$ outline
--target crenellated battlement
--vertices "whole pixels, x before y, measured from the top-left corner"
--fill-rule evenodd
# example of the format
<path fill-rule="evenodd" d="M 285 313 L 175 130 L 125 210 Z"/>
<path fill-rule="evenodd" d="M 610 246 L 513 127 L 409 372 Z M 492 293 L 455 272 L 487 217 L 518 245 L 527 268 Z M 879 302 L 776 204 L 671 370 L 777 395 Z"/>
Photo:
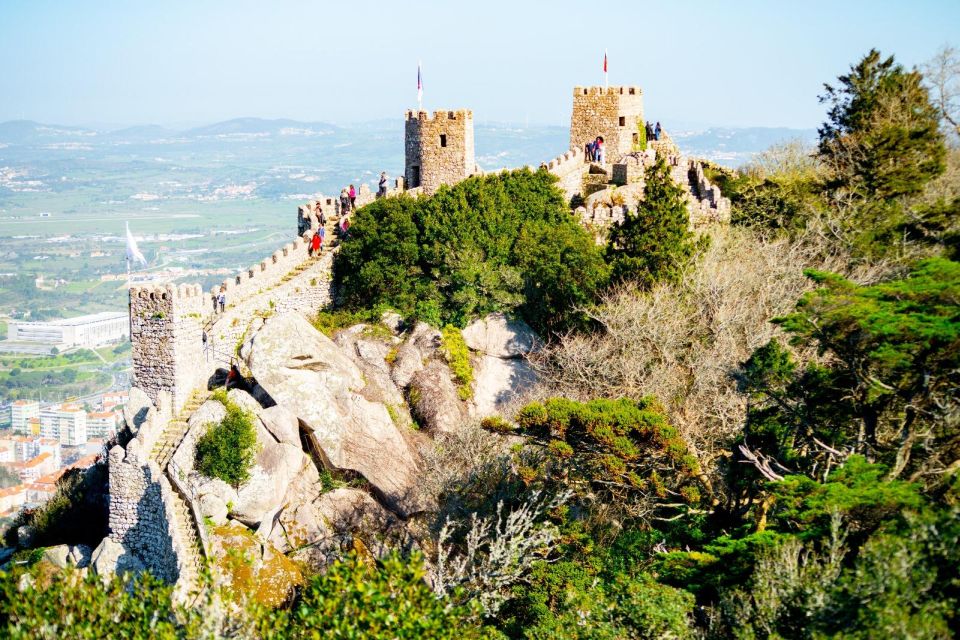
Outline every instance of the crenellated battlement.
<path fill-rule="evenodd" d="M 439 110 L 432 113 L 424 110 L 407 110 L 405 113 L 405 121 L 431 122 L 436 123 L 444 121 L 456 121 L 473 120 L 473 115 L 472 110 L 466 109 L 461 109 L 457 110 Z"/>
<path fill-rule="evenodd" d="M 578 86 L 574 88 L 573 93 L 574 97 L 581 96 L 619 95 L 634 96 L 642 96 L 642 91 L 641 87 L 624 85 L 625 86 L 612 86 L 608 87 L 598 86 L 590 86 L 586 87 Z"/>

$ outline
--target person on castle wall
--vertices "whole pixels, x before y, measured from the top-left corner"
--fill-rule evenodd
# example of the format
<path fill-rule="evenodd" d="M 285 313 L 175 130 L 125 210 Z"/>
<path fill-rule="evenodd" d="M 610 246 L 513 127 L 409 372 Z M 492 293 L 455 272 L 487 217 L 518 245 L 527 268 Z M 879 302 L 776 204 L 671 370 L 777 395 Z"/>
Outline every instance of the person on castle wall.
<path fill-rule="evenodd" d="M 356 191 L 354 185 L 350 183 L 349 188 L 349 193 L 348 191 L 350 202 L 350 210 L 354 210 L 356 206 Z"/>
<path fill-rule="evenodd" d="M 311 240 L 309 254 L 311 257 L 315 254 L 319 254 L 321 247 L 321 238 L 319 230 L 316 231 Z"/>
<path fill-rule="evenodd" d="M 225 311 L 226 297 L 225 290 L 222 286 L 217 298 L 217 302 L 219 305 L 219 312 L 222 313 Z"/>
<path fill-rule="evenodd" d="M 655 126 L 654 133 L 654 139 L 658 141 L 660 140 L 660 136 L 662 131 L 661 125 L 659 121 L 657 121 Z"/>
<path fill-rule="evenodd" d="M 596 157 L 595 156 L 596 154 L 595 141 L 591 141 L 586 144 L 586 157 L 588 161 L 595 161 Z"/>
<path fill-rule="evenodd" d="M 350 200 L 348 192 L 346 188 L 341 190 L 340 198 L 341 210 L 340 214 L 342 218 L 343 217 L 350 213 Z"/>
<path fill-rule="evenodd" d="M 377 198 L 382 198 L 386 196 L 387 192 L 387 181 L 388 179 L 385 171 L 381 172 L 379 181 Z"/>
<path fill-rule="evenodd" d="M 602 136 L 597 136 L 595 143 L 595 159 L 598 163 L 603 164 L 605 163 L 605 157 L 604 140 Z"/>
<path fill-rule="evenodd" d="M 655 139 L 654 133 L 653 126 L 648 120 L 645 126 L 646 139 L 651 141 Z"/>
<path fill-rule="evenodd" d="M 325 227 L 321 227 L 318 232 L 320 244 L 320 250 L 322 253 L 322 249 L 323 243 L 325 239 Z"/>

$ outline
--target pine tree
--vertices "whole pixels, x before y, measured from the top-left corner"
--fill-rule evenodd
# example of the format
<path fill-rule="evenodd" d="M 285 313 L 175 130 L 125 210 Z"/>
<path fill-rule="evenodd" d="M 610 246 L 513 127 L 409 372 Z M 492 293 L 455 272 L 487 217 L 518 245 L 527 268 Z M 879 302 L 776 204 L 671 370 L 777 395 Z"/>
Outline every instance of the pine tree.
<path fill-rule="evenodd" d="M 921 74 L 917 70 L 908 71 L 894 61 L 893 56 L 883 59 L 877 50 L 872 50 L 847 74 L 839 77 L 839 86 L 826 85 L 820 101 L 829 105 L 828 119 L 820 129 L 819 156 L 834 173 L 827 186 L 833 197 L 886 201 L 920 193 L 927 182 L 944 172 L 946 151 L 939 125 L 939 112 L 931 102 Z"/>
<path fill-rule="evenodd" d="M 684 198 L 684 189 L 672 181 L 668 167 L 661 157 L 645 171 L 645 183 L 644 200 L 639 204 L 635 213 L 627 212 L 623 221 L 611 229 L 606 255 L 612 265 L 612 281 L 634 280 L 645 287 L 659 281 L 676 280 L 693 253 L 696 245 L 693 234 L 689 228 L 689 216 Z"/>

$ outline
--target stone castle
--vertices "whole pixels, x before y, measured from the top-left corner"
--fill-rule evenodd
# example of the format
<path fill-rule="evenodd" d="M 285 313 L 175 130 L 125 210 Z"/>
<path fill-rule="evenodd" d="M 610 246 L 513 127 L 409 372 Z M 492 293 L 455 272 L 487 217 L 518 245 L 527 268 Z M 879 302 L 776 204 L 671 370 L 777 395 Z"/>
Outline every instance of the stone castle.
<path fill-rule="evenodd" d="M 321 211 L 329 228 L 326 238 L 334 238 L 333 226 L 343 213 L 336 198 L 318 198 L 299 207 L 296 235 L 276 252 L 204 293 L 198 285 L 132 287 L 128 293 L 133 365 L 131 405 L 125 416 L 133 438 L 125 447 L 115 446 L 109 453 L 110 510 L 108 535 L 156 575 L 185 588 L 195 584 L 201 562 L 211 551 L 199 499 L 185 482 L 177 460 L 192 422 L 191 416 L 208 394 L 208 382 L 220 368 L 243 365 L 238 357 L 245 340 L 272 315 L 294 310 L 309 315 L 330 306 L 333 251 L 310 257 L 309 239 L 321 224 Z M 575 216 L 599 234 L 643 196 L 643 171 L 660 156 L 667 160 L 674 180 L 685 188 L 693 226 L 729 219 L 729 203 L 705 177 L 701 161 L 685 157 L 665 132 L 659 141 L 646 141 L 642 89 L 634 86 L 580 87 L 574 88 L 569 150 L 540 166 L 556 176 Z M 432 194 L 440 188 L 483 173 L 475 164 L 473 114 L 468 110 L 405 112 L 405 173 L 385 196 Z M 606 141 L 606 164 L 597 164 L 586 157 L 585 144 L 599 136 Z M 364 184 L 358 194 L 357 207 L 371 202 L 374 196 Z M 219 313 L 216 300 L 220 292 L 226 296 L 227 308 Z"/>

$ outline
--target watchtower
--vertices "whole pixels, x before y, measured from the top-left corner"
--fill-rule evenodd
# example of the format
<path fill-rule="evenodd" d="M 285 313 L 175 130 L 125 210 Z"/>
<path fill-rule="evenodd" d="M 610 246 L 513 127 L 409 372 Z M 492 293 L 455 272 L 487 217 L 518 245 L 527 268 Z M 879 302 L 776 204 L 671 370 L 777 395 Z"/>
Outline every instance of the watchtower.
<path fill-rule="evenodd" d="M 408 189 L 421 187 L 424 193 L 431 194 L 442 184 L 455 184 L 476 172 L 474 141 L 473 114 L 470 110 L 437 111 L 431 116 L 427 111 L 407 111 L 405 115 L 405 184 Z"/>
<path fill-rule="evenodd" d="M 642 89 L 636 86 L 608 86 L 574 87 L 570 135 L 570 149 L 575 150 L 583 150 L 586 144 L 599 136 L 603 137 L 606 150 L 607 162 L 616 162 L 621 155 L 640 149 L 641 136 L 645 125 L 643 112 Z"/>
<path fill-rule="evenodd" d="M 207 310 L 205 304 L 206 299 L 199 285 L 176 285 L 131 287 L 129 291 L 130 333 L 132 348 L 133 376 L 132 385 L 141 388 L 156 405 L 162 404 L 164 395 L 174 414 L 185 404 L 192 390 L 203 383 L 202 379 L 205 371 L 202 335 L 202 316 Z"/>

